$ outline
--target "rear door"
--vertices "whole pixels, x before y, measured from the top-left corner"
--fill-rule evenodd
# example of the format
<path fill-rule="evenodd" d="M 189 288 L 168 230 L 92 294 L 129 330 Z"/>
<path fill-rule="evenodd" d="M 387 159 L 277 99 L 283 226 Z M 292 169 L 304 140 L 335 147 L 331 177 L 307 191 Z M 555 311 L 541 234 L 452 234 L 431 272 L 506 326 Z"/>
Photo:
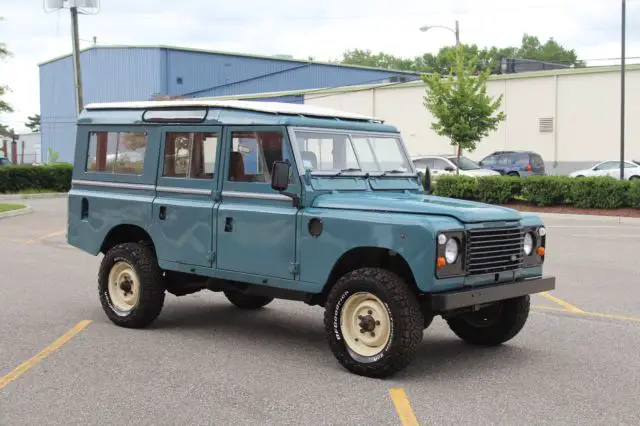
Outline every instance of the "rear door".
<path fill-rule="evenodd" d="M 164 129 L 157 183 L 157 196 L 153 205 L 153 216 L 154 239 L 159 259 L 190 265 L 211 267 L 213 258 L 213 243 L 216 231 L 214 210 L 218 207 L 213 195 L 218 177 L 215 172 L 220 149 L 221 128 L 208 126 L 179 126 Z"/>

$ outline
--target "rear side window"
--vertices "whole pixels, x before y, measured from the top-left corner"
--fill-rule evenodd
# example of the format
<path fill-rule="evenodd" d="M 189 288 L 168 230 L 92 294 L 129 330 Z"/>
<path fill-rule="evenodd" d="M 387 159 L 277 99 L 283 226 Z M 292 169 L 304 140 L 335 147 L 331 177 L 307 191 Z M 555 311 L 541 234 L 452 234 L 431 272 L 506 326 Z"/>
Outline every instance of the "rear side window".
<path fill-rule="evenodd" d="M 89 146 L 87 157 L 86 170 L 89 172 L 141 175 L 143 174 L 145 152 L 147 144 L 147 136 L 146 132 L 111 132 L 101 131 L 101 132 L 89 132 Z"/>
<path fill-rule="evenodd" d="M 219 136 L 217 133 L 207 132 L 168 132 L 166 135 L 164 159 L 163 176 L 168 177 L 198 179 L 212 179 L 214 175 L 217 148 Z"/>
<path fill-rule="evenodd" d="M 531 157 L 533 165 L 538 166 L 543 166 L 544 164 L 544 162 L 541 156 L 537 154 L 533 153 L 535 154 L 531 154 Z"/>
<path fill-rule="evenodd" d="M 514 162 L 519 166 L 526 166 L 530 164 L 530 157 L 528 153 L 519 153 L 514 155 Z"/>

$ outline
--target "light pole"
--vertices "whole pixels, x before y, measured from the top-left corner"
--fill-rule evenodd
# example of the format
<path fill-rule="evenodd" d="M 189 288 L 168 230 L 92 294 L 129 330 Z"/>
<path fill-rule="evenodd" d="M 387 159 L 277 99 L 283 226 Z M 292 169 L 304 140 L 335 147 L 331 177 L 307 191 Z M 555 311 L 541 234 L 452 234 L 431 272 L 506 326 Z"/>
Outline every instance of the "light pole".
<path fill-rule="evenodd" d="M 455 19 L 455 27 L 451 28 L 447 26 L 437 25 L 425 25 L 419 28 L 420 32 L 425 32 L 433 28 L 442 28 L 451 31 L 455 36 L 456 45 L 457 49 L 460 45 L 459 26 L 459 21 Z M 461 154 L 461 148 L 458 145 L 456 152 L 456 154 L 459 158 Z M 457 169 L 457 175 L 459 172 L 459 166 Z"/>
<path fill-rule="evenodd" d="M 420 31 L 425 32 L 433 28 L 441 28 L 446 29 L 454 33 L 456 41 L 456 46 L 460 46 L 459 27 L 459 22 L 457 19 L 455 22 L 455 28 L 451 28 L 446 26 L 438 25 L 425 25 L 419 28 Z"/>
<path fill-rule="evenodd" d="M 626 63 L 625 58 L 626 54 L 625 50 L 626 38 L 626 0 L 622 0 L 621 5 L 621 79 L 620 110 L 620 180 L 624 180 L 624 162 L 625 140 L 625 65 Z"/>

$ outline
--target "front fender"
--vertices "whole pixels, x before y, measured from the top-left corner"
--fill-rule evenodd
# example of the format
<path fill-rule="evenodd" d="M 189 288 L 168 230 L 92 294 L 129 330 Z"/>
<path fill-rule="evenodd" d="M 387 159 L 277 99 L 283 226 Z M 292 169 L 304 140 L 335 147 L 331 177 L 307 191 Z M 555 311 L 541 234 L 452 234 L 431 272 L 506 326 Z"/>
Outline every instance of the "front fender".
<path fill-rule="evenodd" d="M 298 255 L 300 266 L 300 280 L 309 283 L 315 283 L 319 292 L 327 281 L 334 266 L 345 252 L 360 247 L 372 247 L 393 250 L 408 263 L 420 291 L 428 291 L 432 288 L 434 279 L 436 235 L 440 229 L 463 229 L 463 225 L 451 217 L 367 211 L 310 208 L 301 213 Z M 314 218 L 322 219 L 322 233 L 315 238 L 308 229 L 309 221 Z"/>

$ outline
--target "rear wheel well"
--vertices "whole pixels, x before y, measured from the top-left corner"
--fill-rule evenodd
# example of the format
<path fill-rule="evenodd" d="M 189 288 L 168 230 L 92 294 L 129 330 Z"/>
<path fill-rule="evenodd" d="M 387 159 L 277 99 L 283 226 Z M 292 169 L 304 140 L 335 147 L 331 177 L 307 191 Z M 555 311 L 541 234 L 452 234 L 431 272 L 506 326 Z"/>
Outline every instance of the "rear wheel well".
<path fill-rule="evenodd" d="M 344 253 L 335 264 L 323 289 L 317 301 L 320 305 L 324 305 L 327 296 L 338 279 L 349 272 L 364 267 L 377 267 L 385 269 L 395 273 L 401 277 L 415 295 L 418 296 L 420 292 L 410 267 L 404 258 L 399 254 L 387 249 L 376 247 L 359 247 L 350 250 Z"/>
<path fill-rule="evenodd" d="M 143 241 L 149 243 L 151 248 L 155 253 L 155 248 L 151 238 L 147 231 L 140 227 L 135 225 L 118 225 L 109 231 L 100 248 L 100 252 L 104 254 L 109 250 L 115 246 L 122 243 Z"/>

